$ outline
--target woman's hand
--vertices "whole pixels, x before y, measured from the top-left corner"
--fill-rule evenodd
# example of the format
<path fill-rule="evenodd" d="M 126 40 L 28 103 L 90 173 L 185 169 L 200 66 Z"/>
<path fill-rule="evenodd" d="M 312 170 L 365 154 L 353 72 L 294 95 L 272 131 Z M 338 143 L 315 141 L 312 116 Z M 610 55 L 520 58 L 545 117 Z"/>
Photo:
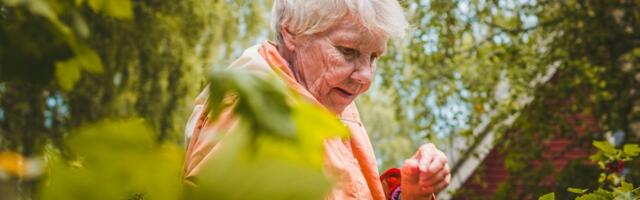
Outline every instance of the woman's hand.
<path fill-rule="evenodd" d="M 434 195 L 436 193 L 447 187 L 451 178 L 448 162 L 446 155 L 432 144 L 424 144 L 419 149 L 414 156 L 406 160 L 401 170 L 401 200 L 410 200 L 431 199 Z"/>

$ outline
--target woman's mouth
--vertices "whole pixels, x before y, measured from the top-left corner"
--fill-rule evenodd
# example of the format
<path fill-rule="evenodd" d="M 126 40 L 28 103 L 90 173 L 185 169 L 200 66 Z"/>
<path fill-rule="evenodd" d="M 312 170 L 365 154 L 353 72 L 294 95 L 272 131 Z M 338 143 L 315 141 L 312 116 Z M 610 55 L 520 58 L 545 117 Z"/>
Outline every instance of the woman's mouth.
<path fill-rule="evenodd" d="M 341 96 L 345 98 L 350 99 L 354 97 L 354 94 L 349 92 L 346 90 L 339 88 L 334 88 L 337 93 Z"/>

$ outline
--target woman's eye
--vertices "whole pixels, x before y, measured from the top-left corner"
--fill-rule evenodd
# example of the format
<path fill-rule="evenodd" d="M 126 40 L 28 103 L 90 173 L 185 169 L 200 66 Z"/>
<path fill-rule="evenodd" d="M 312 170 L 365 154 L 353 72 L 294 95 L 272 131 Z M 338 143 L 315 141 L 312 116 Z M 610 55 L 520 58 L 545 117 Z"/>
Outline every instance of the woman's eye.
<path fill-rule="evenodd" d="M 349 59 L 353 59 L 358 57 L 359 52 L 356 50 L 351 48 L 343 47 L 338 47 L 337 49 L 345 56 Z"/>

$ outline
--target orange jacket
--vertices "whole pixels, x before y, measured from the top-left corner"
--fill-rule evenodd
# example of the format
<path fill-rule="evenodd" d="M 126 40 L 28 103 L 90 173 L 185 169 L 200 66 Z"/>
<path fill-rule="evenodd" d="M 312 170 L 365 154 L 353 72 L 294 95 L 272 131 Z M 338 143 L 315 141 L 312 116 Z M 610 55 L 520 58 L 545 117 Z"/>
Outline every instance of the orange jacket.
<path fill-rule="evenodd" d="M 342 121 L 349 129 L 351 134 L 349 139 L 333 139 L 325 141 L 325 168 L 337 183 L 325 199 L 372 199 L 381 200 L 386 198 L 380 181 L 374 152 L 366 131 L 360 120 L 356 105 L 352 102 L 339 116 Z M 224 111 L 217 121 L 208 121 L 208 115 L 206 110 L 207 88 L 196 98 L 195 107 L 186 128 L 186 134 L 188 143 L 184 168 L 184 173 L 187 180 L 197 175 L 205 161 L 216 154 L 216 147 L 220 145 L 215 143 L 214 134 L 233 128 L 236 120 L 229 111 Z M 320 105 L 314 97 L 301 85 L 297 83 L 287 63 L 279 54 L 274 44 L 269 42 L 247 49 L 229 68 L 235 70 L 246 70 L 261 73 L 276 73 L 291 88 L 309 100 Z"/>

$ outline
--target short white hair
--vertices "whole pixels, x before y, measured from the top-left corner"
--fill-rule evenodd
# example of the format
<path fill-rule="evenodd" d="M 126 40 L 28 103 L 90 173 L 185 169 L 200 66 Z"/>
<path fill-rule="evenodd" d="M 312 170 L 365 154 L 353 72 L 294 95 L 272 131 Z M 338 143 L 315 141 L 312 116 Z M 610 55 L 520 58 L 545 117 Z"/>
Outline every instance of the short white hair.
<path fill-rule="evenodd" d="M 274 0 L 272 15 L 272 27 L 276 33 L 278 42 L 281 42 L 281 25 L 286 24 L 290 32 L 294 34 L 310 35 L 321 32 L 326 30 L 343 18 L 350 14 L 362 23 L 370 31 L 381 33 L 385 36 L 391 38 L 401 38 L 405 36 L 408 24 L 403 11 L 397 0 Z"/>

